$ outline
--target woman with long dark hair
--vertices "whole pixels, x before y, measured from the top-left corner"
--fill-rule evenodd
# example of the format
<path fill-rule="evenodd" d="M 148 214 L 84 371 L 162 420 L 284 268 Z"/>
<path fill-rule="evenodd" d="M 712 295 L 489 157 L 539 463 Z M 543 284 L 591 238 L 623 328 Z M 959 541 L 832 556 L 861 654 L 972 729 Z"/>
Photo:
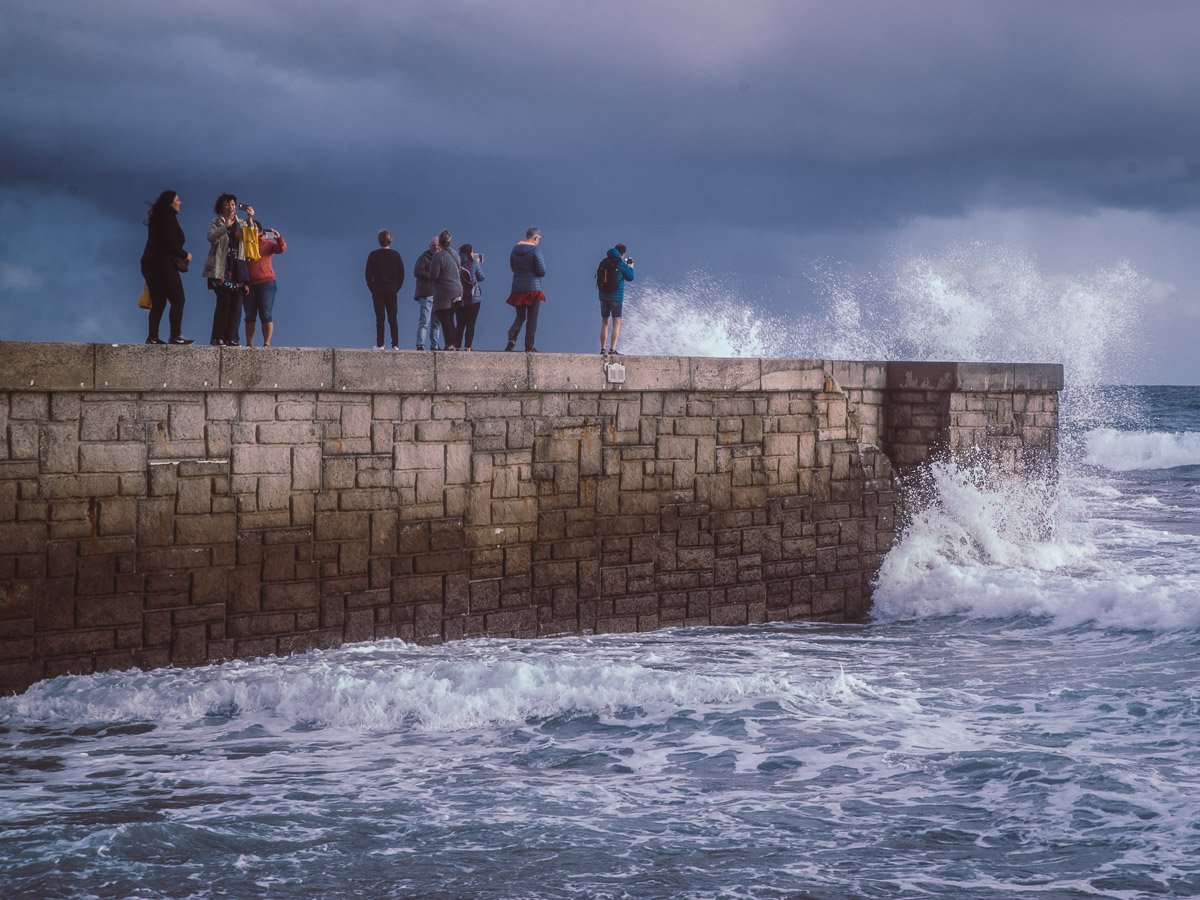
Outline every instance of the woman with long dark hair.
<path fill-rule="evenodd" d="M 151 205 L 146 221 L 149 235 L 139 264 L 151 298 L 147 344 L 166 344 L 159 336 L 159 328 L 164 309 L 170 304 L 169 322 L 170 328 L 169 343 L 179 345 L 192 344 L 192 340 L 183 337 L 181 331 L 185 297 L 180 272 L 185 271 L 193 256 L 184 249 L 184 234 L 178 222 L 181 199 L 177 192 L 165 189 Z"/>
<path fill-rule="evenodd" d="M 210 223 L 207 234 L 210 247 L 202 273 L 216 297 L 210 343 L 215 346 L 239 346 L 239 329 L 242 311 L 242 295 L 249 291 L 249 276 L 242 240 L 242 229 L 248 224 L 237 216 L 238 202 L 235 194 L 221 193 L 214 204 L 215 217 Z M 252 219 L 254 213 L 253 207 L 245 206 L 245 210 Z"/>

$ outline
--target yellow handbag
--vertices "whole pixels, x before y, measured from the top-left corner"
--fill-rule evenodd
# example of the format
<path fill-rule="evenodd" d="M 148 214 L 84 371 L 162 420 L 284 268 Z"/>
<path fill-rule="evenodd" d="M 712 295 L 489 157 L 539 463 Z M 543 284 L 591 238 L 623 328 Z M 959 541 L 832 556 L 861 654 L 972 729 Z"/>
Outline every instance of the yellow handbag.
<path fill-rule="evenodd" d="M 243 256 L 246 261 L 256 261 L 261 259 L 259 244 L 260 231 L 256 224 L 252 222 L 242 228 L 241 232 L 242 236 Z"/>
<path fill-rule="evenodd" d="M 148 286 L 144 284 L 142 291 L 137 300 L 137 307 L 148 310 L 152 308 L 152 302 Z"/>

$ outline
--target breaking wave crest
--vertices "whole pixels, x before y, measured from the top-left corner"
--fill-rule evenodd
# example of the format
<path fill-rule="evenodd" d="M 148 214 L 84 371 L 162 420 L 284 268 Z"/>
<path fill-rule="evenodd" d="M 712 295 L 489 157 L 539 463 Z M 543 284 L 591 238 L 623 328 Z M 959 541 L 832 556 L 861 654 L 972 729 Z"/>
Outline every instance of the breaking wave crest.
<path fill-rule="evenodd" d="M 1122 431 L 1110 428 L 1097 428 L 1084 435 L 1084 463 L 1117 472 L 1164 469 L 1200 465 L 1200 432 L 1182 432 L 1170 433 L 1135 431 Z"/>

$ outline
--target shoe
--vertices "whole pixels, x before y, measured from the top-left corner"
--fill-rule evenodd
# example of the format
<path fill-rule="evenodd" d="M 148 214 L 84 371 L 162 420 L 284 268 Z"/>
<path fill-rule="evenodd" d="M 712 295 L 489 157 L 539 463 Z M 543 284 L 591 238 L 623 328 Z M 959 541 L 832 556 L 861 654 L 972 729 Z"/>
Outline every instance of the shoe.
<path fill-rule="evenodd" d="M 608 351 L 603 347 L 601 347 L 599 351 L 600 355 L 603 356 L 607 355 Z"/>
<path fill-rule="evenodd" d="M 527 347 L 524 352 L 529 353 L 535 353 L 539 351 L 535 348 L 531 347 Z"/>
<path fill-rule="evenodd" d="M 504 348 L 504 352 L 510 352 L 514 350 L 515 341 L 509 340 Z"/>
<path fill-rule="evenodd" d="M 384 350 L 384 346 L 382 345 L 377 345 L 372 348 L 375 351 L 382 351 Z"/>
<path fill-rule="evenodd" d="M 613 356 L 619 356 L 624 355 L 614 348 L 608 350 L 608 355 Z"/>
<path fill-rule="evenodd" d="M 416 344 L 416 350 L 418 351 L 422 351 L 422 353 L 425 349 L 423 345 L 418 344 L 417 346 Z"/>
<path fill-rule="evenodd" d="M 241 346 L 240 342 L 236 340 L 225 340 L 225 346 L 232 347 L 237 347 Z"/>
<path fill-rule="evenodd" d="M 169 341 L 170 344 L 175 345 L 189 345 L 195 342 L 193 339 L 186 338 L 180 335 L 172 337 Z"/>
<path fill-rule="evenodd" d="M 393 344 L 390 348 L 391 351 L 399 351 L 400 349 L 398 345 Z"/>
<path fill-rule="evenodd" d="M 210 345 L 219 347 L 224 346 L 225 342 L 221 339 L 214 339 L 210 341 Z"/>
<path fill-rule="evenodd" d="M 160 345 L 167 343 L 160 338 L 156 336 L 151 336 L 146 339 L 145 343 L 149 345 L 155 344 Z"/>

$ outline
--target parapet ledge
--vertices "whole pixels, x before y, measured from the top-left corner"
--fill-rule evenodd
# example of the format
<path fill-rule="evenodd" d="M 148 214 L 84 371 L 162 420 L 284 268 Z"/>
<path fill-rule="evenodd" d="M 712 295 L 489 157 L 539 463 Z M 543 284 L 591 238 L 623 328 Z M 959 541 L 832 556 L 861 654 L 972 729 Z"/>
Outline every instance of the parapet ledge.
<path fill-rule="evenodd" d="M 887 375 L 886 380 L 888 390 L 1011 392 L 1015 391 L 1048 392 L 1062 391 L 1064 384 L 1064 372 L 1062 364 L 1052 363 L 898 362 L 890 362 L 886 364 Z"/>
<path fill-rule="evenodd" d="M 617 360 L 624 368 L 624 383 L 608 382 L 604 357 L 588 354 L 498 352 L 432 353 L 310 348 L 235 348 L 21 342 L 0 344 L 0 390 L 171 391 L 332 391 L 420 393 L 622 391 L 821 391 L 829 378 L 843 390 L 1003 391 L 1060 391 L 1064 383 L 1061 364 L 931 362 L 866 362 L 810 359 L 623 356 Z"/>

